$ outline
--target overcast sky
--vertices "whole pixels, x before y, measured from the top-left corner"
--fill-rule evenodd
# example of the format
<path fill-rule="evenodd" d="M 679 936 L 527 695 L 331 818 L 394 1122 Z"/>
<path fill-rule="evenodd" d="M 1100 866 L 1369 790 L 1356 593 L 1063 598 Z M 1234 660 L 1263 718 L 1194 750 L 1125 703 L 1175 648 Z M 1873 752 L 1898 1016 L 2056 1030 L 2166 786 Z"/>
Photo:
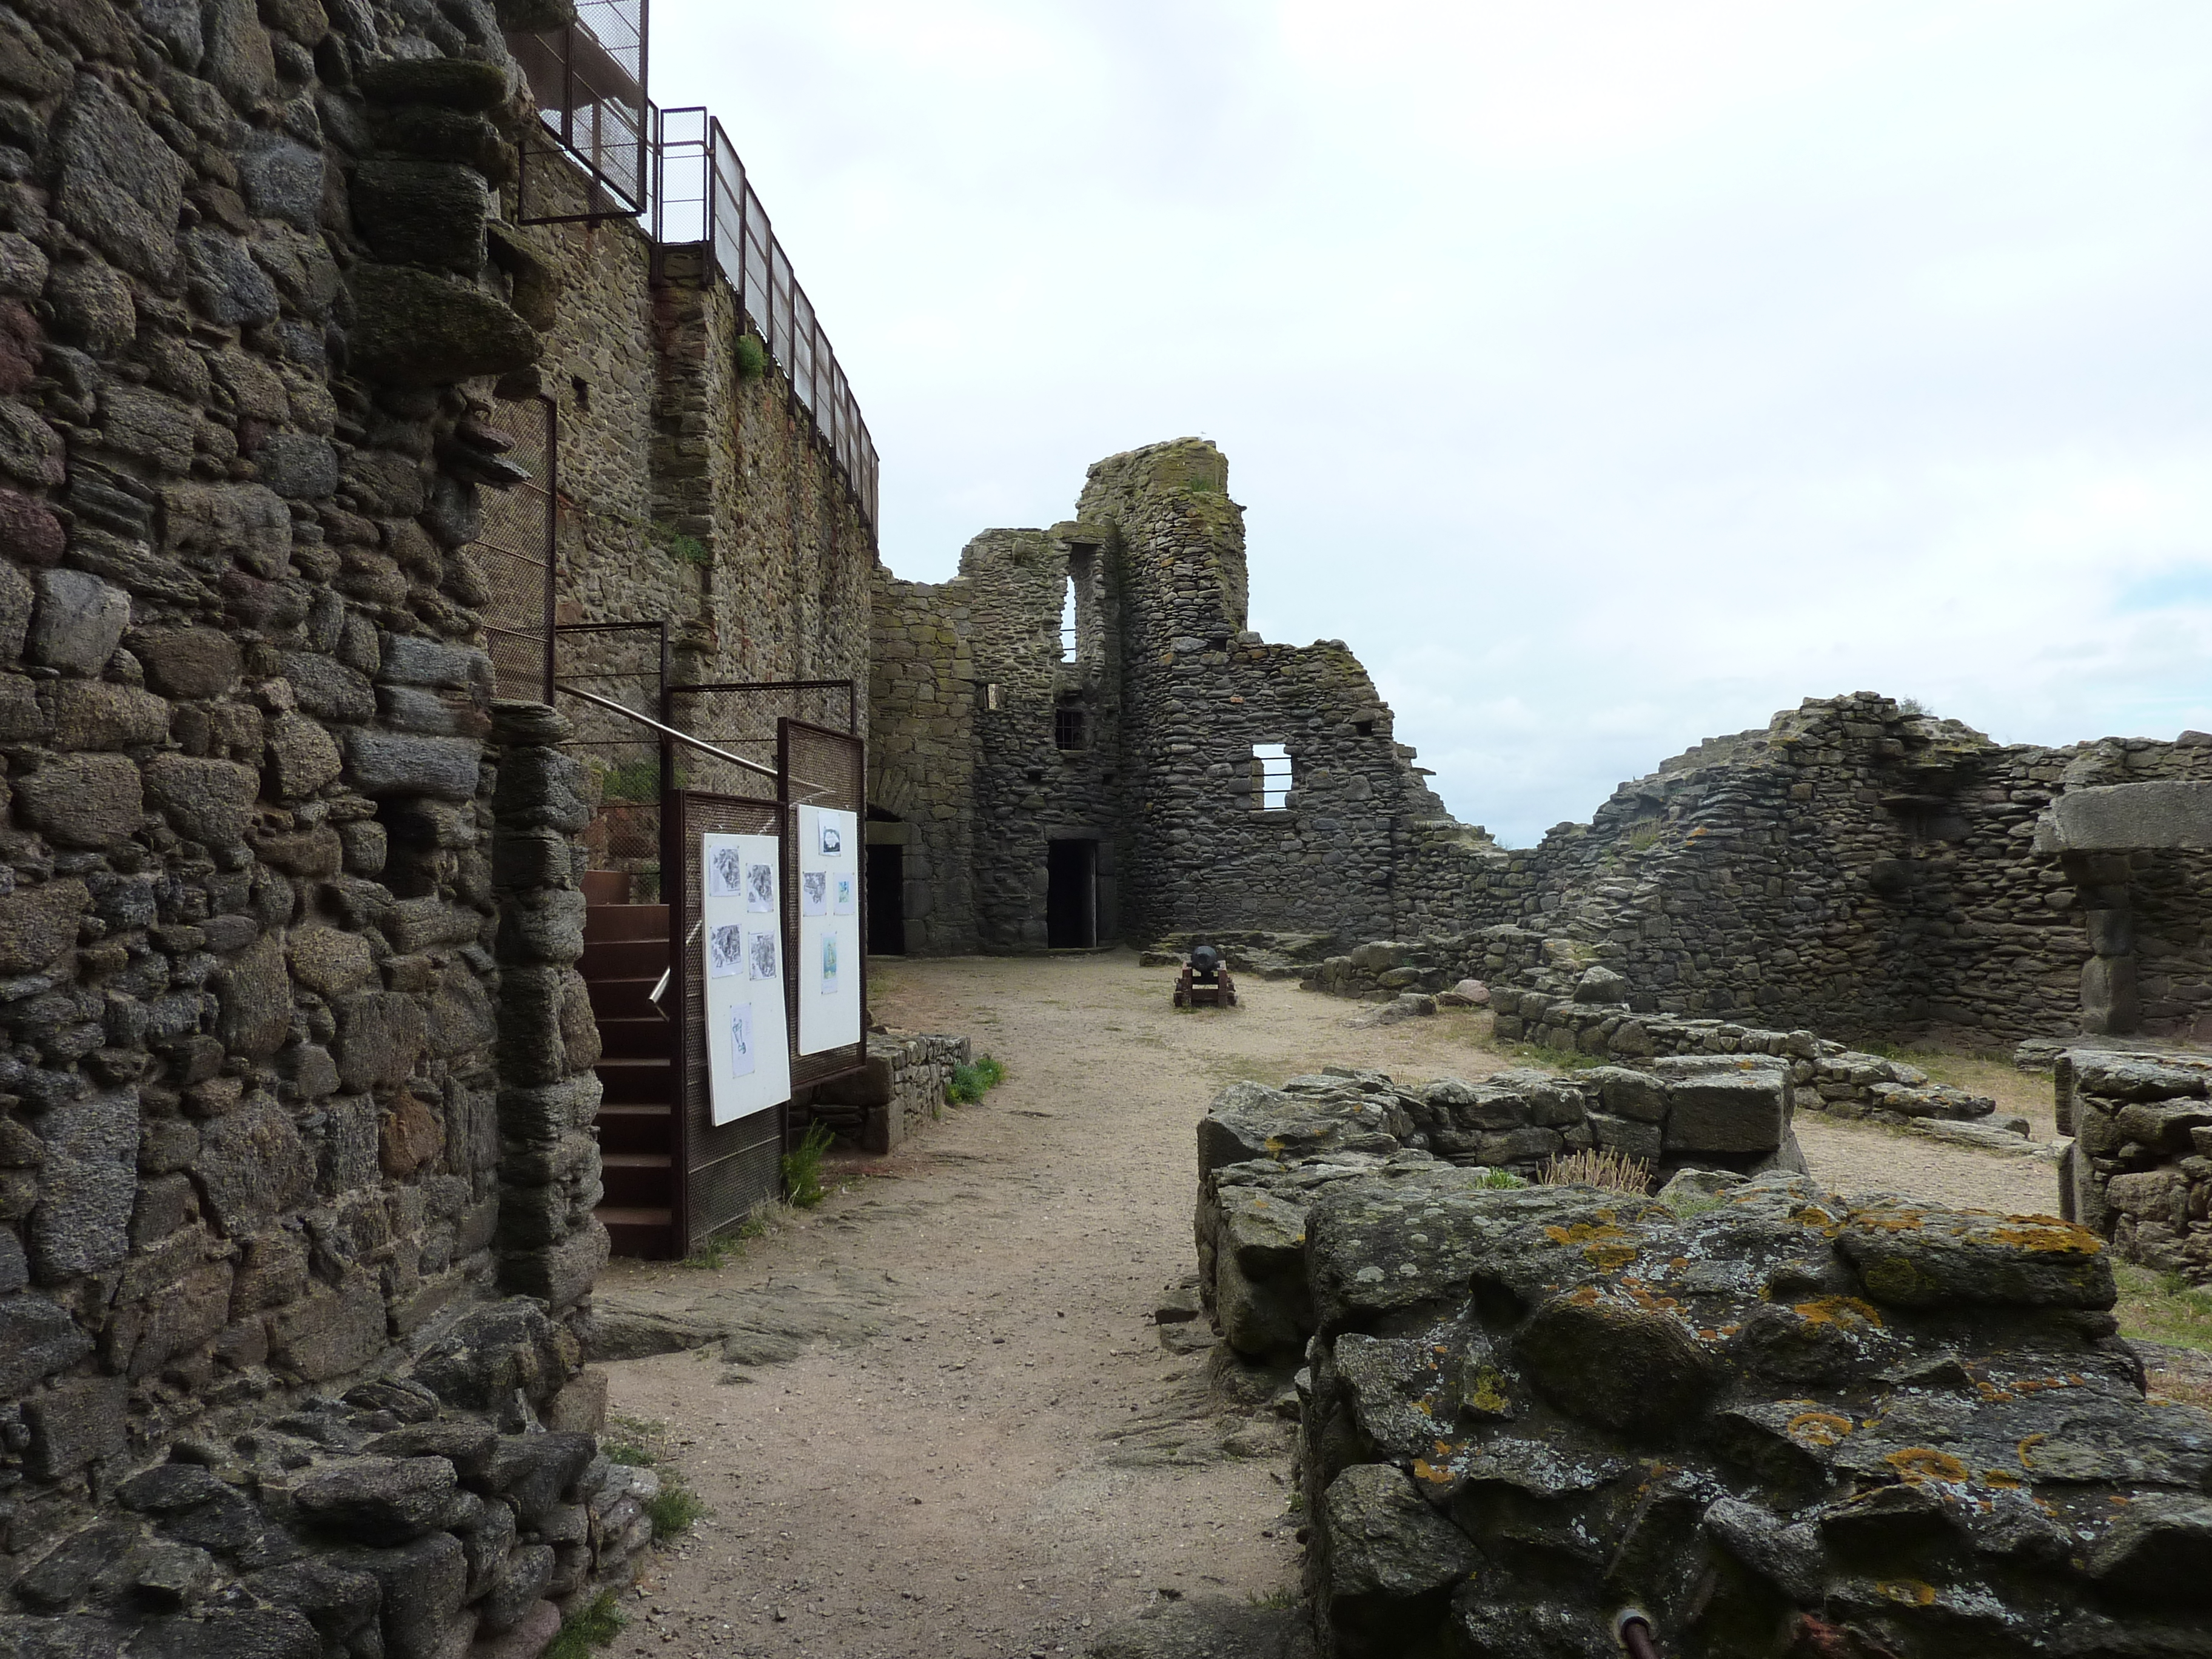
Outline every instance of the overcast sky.
<path fill-rule="evenodd" d="M 1805 697 L 1864 689 L 1916 698 L 2007 741 L 2056 743 L 2212 726 L 2212 7 L 2199 0 L 1863 0 L 1817 6 L 1766 0 L 655 0 L 651 91 L 664 106 L 707 102 L 730 131 L 850 376 L 883 459 L 882 554 L 901 576 L 941 580 L 978 530 L 1065 519 L 1092 459 L 1190 433 L 1219 443 L 1248 516 L 1253 625 L 1276 641 L 1343 637 L 1366 663 L 1453 811 L 1521 845 L 1703 737 L 1753 727 Z"/>

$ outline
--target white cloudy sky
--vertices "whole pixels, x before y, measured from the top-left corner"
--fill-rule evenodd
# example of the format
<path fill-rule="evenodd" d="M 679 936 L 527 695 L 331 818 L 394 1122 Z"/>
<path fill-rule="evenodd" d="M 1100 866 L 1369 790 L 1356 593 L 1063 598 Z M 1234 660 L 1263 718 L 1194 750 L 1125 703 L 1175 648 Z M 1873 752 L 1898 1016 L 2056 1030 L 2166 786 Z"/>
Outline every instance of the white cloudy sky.
<path fill-rule="evenodd" d="M 1249 515 L 1254 624 L 1275 641 L 1346 638 L 1370 667 L 1451 808 L 1518 844 L 1704 736 L 1753 726 L 1805 696 L 1864 689 L 1916 697 L 2010 742 L 2212 726 L 2212 9 L 2201 0 L 657 0 L 652 91 L 662 104 L 710 103 L 732 135 L 854 383 L 883 458 L 883 555 L 902 576 L 942 579 L 976 530 L 1065 518 L 1091 459 L 1152 440 L 1200 433 L 1222 445 Z"/>

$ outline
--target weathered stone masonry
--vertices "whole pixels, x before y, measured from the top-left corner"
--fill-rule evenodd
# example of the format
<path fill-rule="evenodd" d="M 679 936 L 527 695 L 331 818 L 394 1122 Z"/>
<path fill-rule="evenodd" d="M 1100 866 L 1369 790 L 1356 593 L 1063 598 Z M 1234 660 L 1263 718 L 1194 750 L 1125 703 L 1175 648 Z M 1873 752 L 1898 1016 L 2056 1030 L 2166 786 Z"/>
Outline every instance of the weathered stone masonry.
<path fill-rule="evenodd" d="M 939 587 L 879 580 L 875 608 L 875 798 L 900 811 L 930 885 L 919 891 L 909 852 L 908 915 L 929 917 L 919 949 L 1035 949 L 1044 945 L 1047 851 L 1054 839 L 1088 839 L 1097 843 L 1099 938 L 1146 940 L 1175 928 L 1288 929 L 1363 939 L 1390 926 L 1396 824 L 1442 811 L 1391 734 L 1391 714 L 1341 641 L 1294 647 L 1266 645 L 1248 629 L 1242 512 L 1226 495 L 1226 461 L 1210 443 L 1186 439 L 1111 458 L 1092 468 L 1074 520 L 1048 531 L 989 532 L 964 550 L 960 576 Z M 1256 810 L 1252 751 L 1266 743 L 1286 745 L 1294 770 L 1291 794 L 1281 810 Z M 1073 662 L 1061 661 L 1060 616 L 1068 582 L 1076 584 L 1078 647 Z M 945 893 L 973 892 L 974 940 L 946 913 Z M 1084 718 L 1081 747 L 1057 742 L 1054 717 L 1066 710 Z"/>
<path fill-rule="evenodd" d="M 303 0 L 26 0 L 0 7 L 0 1647 L 57 1653 L 453 1654 L 477 1636 L 531 1652 L 596 1575 L 620 1580 L 647 1534 L 638 1484 L 596 1456 L 597 1396 L 567 1328 L 600 1261 L 594 1033 L 573 966 L 580 944 L 573 845 L 586 784 L 549 710 L 497 705 L 479 633 L 481 489 L 509 479 L 494 383 L 536 357 L 530 263 L 507 248 L 497 190 L 513 176 L 509 136 L 530 118 L 498 31 L 526 7 Z"/>

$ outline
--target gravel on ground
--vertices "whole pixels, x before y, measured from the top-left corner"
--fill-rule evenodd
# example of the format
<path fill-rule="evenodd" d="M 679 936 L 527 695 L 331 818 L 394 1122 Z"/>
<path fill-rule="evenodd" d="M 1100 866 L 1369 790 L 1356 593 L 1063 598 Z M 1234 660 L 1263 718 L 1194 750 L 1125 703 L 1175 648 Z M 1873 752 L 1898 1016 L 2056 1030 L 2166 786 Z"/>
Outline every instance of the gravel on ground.
<path fill-rule="evenodd" d="M 1299 1516 L 1289 1507 L 1289 1425 L 1268 1401 L 1281 1379 L 1229 1377 L 1210 1354 L 1169 1352 L 1152 1312 L 1194 1270 L 1194 1126 L 1214 1091 L 1240 1077 L 1271 1082 L 1334 1063 L 1374 1066 L 1404 1080 L 1480 1076 L 1525 1060 L 1490 1047 L 1487 1013 L 1456 1009 L 1386 1027 L 1352 1025 L 1361 1008 L 1247 976 L 1238 1009 L 1175 1011 L 1170 973 L 1116 953 L 871 963 L 875 1014 L 895 1027 L 963 1032 L 1007 1064 L 1008 1079 L 979 1104 L 953 1108 L 889 1158 L 836 1160 L 836 1189 L 817 1211 L 790 1212 L 717 1268 L 617 1262 L 601 1280 L 605 1299 L 723 1318 L 740 1333 L 724 1344 L 610 1364 L 612 1412 L 651 1424 L 711 1513 L 662 1553 L 623 1607 L 630 1622 L 609 1650 L 617 1656 L 833 1656 L 839 1659 L 986 1659 L 1078 1653 L 1105 1626 L 1187 1596 L 1279 1602 L 1296 1585 Z M 2057 1201 L 2051 1167 L 1802 1115 L 1799 1131 L 1815 1173 L 1844 1190 L 1871 1187 L 2008 1209 L 2048 1212 Z"/>

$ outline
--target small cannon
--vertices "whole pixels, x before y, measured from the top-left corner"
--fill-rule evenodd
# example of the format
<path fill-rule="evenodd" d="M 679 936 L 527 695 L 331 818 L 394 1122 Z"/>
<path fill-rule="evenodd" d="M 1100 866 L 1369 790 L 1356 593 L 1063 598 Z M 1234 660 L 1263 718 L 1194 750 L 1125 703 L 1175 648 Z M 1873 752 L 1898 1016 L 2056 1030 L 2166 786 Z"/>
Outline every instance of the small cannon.
<path fill-rule="evenodd" d="M 1177 1007 L 1206 1006 L 1226 1007 L 1237 1006 L 1237 993 L 1223 954 L 1212 945 L 1200 944 L 1193 948 L 1181 970 L 1173 994 L 1173 1005 Z"/>

